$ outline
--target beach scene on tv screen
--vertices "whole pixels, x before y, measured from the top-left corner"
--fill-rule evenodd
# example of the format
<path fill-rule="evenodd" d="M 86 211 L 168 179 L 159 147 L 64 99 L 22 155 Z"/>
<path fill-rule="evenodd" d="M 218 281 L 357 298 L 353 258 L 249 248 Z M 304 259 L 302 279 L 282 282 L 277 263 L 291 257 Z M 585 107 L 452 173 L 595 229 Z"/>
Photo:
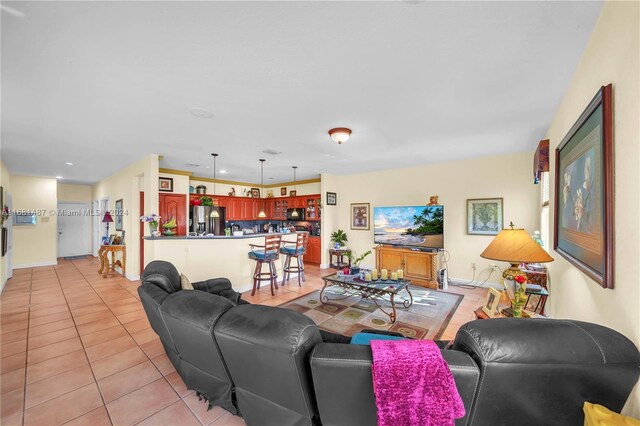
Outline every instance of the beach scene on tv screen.
<path fill-rule="evenodd" d="M 416 246 L 435 248 L 443 248 L 443 206 L 405 206 L 401 207 L 374 207 L 374 226 L 375 242 L 381 244 Z"/>

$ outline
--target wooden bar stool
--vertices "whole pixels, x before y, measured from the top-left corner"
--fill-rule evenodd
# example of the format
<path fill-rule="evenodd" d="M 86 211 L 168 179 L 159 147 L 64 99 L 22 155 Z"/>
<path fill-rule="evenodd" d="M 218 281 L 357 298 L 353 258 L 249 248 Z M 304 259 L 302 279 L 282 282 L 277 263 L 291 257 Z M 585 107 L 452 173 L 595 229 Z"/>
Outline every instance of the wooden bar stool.
<path fill-rule="evenodd" d="M 303 257 L 306 253 L 308 238 L 308 232 L 301 232 L 297 234 L 296 242 L 283 241 L 280 250 L 281 254 L 285 255 L 285 260 L 283 270 L 283 277 L 282 286 L 284 286 L 285 280 L 289 281 L 291 272 L 298 272 L 298 282 L 301 287 L 301 280 L 305 282 Z M 296 257 L 297 265 L 291 266 L 291 259 Z"/>
<path fill-rule="evenodd" d="M 271 294 L 275 296 L 274 289 L 278 289 L 277 282 L 277 271 L 275 265 L 275 261 L 279 259 L 279 249 L 281 242 L 281 235 L 270 235 L 265 237 L 264 245 L 260 245 L 250 244 L 251 252 L 247 253 L 250 259 L 256 261 L 256 267 L 253 276 L 253 289 L 251 295 L 255 294 L 256 290 L 260 288 L 260 281 L 270 281 L 271 290 Z M 264 263 L 268 263 L 269 267 L 269 272 L 262 272 L 262 267 Z"/>

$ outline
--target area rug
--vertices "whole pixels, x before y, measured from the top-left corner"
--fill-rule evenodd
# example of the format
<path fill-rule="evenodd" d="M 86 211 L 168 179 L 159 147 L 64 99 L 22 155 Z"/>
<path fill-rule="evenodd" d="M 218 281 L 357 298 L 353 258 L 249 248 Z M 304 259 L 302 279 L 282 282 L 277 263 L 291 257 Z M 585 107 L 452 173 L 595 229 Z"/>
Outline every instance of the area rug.
<path fill-rule="evenodd" d="M 401 292 L 396 298 L 396 305 L 397 319 L 395 323 L 391 323 L 388 315 L 384 314 L 370 299 L 364 299 L 360 296 L 351 296 L 342 300 L 331 300 L 326 304 L 322 304 L 319 299 L 320 291 L 318 290 L 283 304 L 279 306 L 281 307 L 300 312 L 312 319 L 321 329 L 349 336 L 359 332 L 364 329 L 375 329 L 392 331 L 401 333 L 407 337 L 418 339 L 431 339 L 436 340 L 441 337 L 464 296 L 411 285 L 410 290 L 414 299 L 413 305 L 407 309 L 402 307 L 402 301 L 409 298 L 406 292 Z M 324 291 L 330 299 L 338 299 L 344 296 L 339 287 L 329 287 Z M 381 302 L 387 312 L 391 311 L 389 302 Z"/>

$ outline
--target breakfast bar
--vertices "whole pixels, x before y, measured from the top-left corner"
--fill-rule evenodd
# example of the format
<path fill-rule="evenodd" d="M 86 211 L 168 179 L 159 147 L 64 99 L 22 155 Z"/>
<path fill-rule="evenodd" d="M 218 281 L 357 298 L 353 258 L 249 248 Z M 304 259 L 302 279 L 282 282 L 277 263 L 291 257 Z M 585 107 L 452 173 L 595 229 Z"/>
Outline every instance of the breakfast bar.
<path fill-rule="evenodd" d="M 296 233 L 284 233 L 282 234 L 250 234 L 239 236 L 213 236 L 195 237 L 191 236 L 155 237 L 144 237 L 144 265 L 154 260 L 163 260 L 168 261 L 175 265 L 179 272 L 184 274 L 192 282 L 218 277 L 226 277 L 231 281 L 235 290 L 241 292 L 252 289 L 254 263 L 247 257 L 250 251 L 250 244 L 262 245 L 266 235 L 282 235 L 282 241 L 296 242 Z M 281 281 L 284 258 L 283 255 L 276 264 L 277 275 Z"/>

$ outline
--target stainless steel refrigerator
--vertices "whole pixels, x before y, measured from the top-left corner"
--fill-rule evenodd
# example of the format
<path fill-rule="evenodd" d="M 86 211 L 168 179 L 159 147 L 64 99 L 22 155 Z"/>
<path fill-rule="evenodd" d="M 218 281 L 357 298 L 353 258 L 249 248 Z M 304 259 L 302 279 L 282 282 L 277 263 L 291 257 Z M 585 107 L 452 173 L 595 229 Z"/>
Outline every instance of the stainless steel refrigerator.
<path fill-rule="evenodd" d="M 218 235 L 224 235 L 224 230 L 226 225 L 225 218 L 225 207 L 203 206 L 190 206 L 189 218 L 190 222 L 190 232 L 199 235 L 211 234 Z M 211 214 L 214 212 L 218 212 L 217 217 Z"/>

